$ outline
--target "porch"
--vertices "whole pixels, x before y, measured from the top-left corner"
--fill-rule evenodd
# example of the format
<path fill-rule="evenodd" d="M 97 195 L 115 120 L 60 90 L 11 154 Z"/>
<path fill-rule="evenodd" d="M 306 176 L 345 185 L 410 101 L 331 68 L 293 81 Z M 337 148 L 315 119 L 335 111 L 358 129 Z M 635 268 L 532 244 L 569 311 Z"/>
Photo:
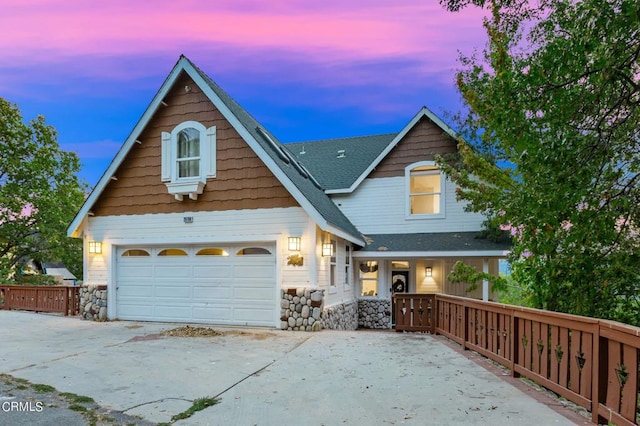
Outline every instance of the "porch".
<path fill-rule="evenodd" d="M 426 332 L 441 335 L 502 365 L 510 370 L 513 377 L 523 376 L 590 411 L 594 423 L 609 422 L 618 425 L 638 425 L 638 407 L 640 328 L 609 321 L 438 294 L 398 294 L 394 296 L 396 331 Z"/>
<path fill-rule="evenodd" d="M 459 261 L 489 275 L 498 276 L 500 272 L 500 260 L 505 259 L 511 244 L 507 240 L 497 242 L 478 237 L 478 232 L 444 232 L 424 234 L 393 234 L 367 235 L 367 246 L 353 253 L 354 263 L 356 267 L 356 294 L 359 298 L 390 299 L 394 293 L 437 293 L 469 297 L 482 300 L 497 300 L 497 293 L 492 292 L 488 281 L 484 281 L 474 289 L 470 290 L 468 284 L 449 282 L 448 275 L 455 263 Z"/>

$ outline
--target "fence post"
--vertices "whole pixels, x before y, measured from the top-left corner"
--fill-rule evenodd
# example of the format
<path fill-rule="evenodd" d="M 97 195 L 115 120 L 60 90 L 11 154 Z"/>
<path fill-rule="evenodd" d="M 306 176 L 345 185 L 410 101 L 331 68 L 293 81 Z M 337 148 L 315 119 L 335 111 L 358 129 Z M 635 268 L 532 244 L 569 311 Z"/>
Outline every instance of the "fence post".
<path fill-rule="evenodd" d="M 41 308 L 41 300 L 40 289 L 35 289 L 35 312 L 38 312 Z"/>
<path fill-rule="evenodd" d="M 511 312 L 511 331 L 512 337 L 510 342 L 511 362 L 511 375 L 516 378 L 520 376 L 515 370 L 516 361 L 518 357 L 518 352 L 519 346 L 517 342 L 520 340 L 519 335 L 519 326 L 517 318 L 513 309 Z"/>
<path fill-rule="evenodd" d="M 436 296 L 435 294 L 431 296 L 431 335 L 434 336 L 436 335 L 436 331 L 439 327 L 436 327 L 436 322 L 438 319 L 438 305 L 437 294 Z"/>
<path fill-rule="evenodd" d="M 461 333 L 463 350 L 467 350 L 468 333 L 467 312 L 467 307 L 466 303 L 462 303 L 464 304 L 461 304 L 461 313 L 462 319 L 461 317 L 462 328 Z"/>
<path fill-rule="evenodd" d="M 70 292 L 68 286 L 66 289 L 65 287 L 64 298 L 64 316 L 68 316 L 69 314 L 69 306 Z"/>
<path fill-rule="evenodd" d="M 600 355 L 600 322 L 598 321 L 594 331 L 592 343 L 593 347 L 592 358 L 593 356 L 592 365 L 592 387 L 591 404 L 592 422 L 595 424 L 599 424 L 600 417 L 599 414 L 600 392 L 601 392 L 600 385 L 600 379 L 601 369 L 600 362 L 602 357 Z M 604 374 L 602 378 L 606 384 L 606 374 Z M 606 365 L 603 366 L 606 372 Z"/>
<path fill-rule="evenodd" d="M 7 309 L 11 310 L 12 308 L 11 300 L 12 300 L 11 292 L 11 288 L 9 286 L 6 290 L 5 299 L 5 309 Z"/>

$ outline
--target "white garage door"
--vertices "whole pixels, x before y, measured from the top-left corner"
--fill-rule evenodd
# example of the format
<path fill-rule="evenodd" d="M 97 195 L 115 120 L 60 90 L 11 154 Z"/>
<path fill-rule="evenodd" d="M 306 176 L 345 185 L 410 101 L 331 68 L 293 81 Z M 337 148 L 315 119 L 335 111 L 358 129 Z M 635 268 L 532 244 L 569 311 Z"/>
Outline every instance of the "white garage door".
<path fill-rule="evenodd" d="M 119 247 L 117 251 L 116 302 L 117 318 L 133 320 L 192 322 L 237 325 L 274 326 L 276 304 L 275 250 L 273 246 L 256 243 L 233 245 L 134 247 Z"/>

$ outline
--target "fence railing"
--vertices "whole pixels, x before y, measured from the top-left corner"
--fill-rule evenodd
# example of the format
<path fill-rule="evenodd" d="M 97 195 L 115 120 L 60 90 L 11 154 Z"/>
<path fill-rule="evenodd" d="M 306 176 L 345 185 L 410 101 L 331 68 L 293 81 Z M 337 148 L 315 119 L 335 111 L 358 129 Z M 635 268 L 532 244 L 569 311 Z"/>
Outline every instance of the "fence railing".
<path fill-rule="evenodd" d="M 596 319 L 446 295 L 403 294 L 395 296 L 396 331 L 420 331 L 440 334 L 509 368 L 515 378 L 522 375 L 591 411 L 593 423 L 610 422 L 619 425 L 638 425 L 638 409 L 640 346 L 640 328 L 610 321 Z"/>
<path fill-rule="evenodd" d="M 15 309 L 40 312 L 47 312 L 62 313 L 65 315 L 77 315 L 79 312 L 79 287 L 67 286 L 0 286 L 0 309 Z"/>

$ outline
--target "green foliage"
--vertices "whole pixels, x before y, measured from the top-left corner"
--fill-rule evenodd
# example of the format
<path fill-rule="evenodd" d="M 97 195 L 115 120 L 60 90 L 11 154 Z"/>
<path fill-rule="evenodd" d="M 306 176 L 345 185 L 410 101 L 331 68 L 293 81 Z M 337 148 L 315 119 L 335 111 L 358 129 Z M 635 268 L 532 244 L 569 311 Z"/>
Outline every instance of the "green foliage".
<path fill-rule="evenodd" d="M 80 183 L 77 176 L 80 166 L 78 157 L 73 153 L 63 151 L 58 147 L 56 130 L 45 123 L 44 117 L 38 117 L 24 124 L 19 108 L 0 97 L 0 282 L 15 278 L 23 263 L 31 259 L 38 261 L 62 261 L 78 277 L 82 277 L 82 242 L 66 237 L 66 228 L 83 202 L 86 186 Z"/>
<path fill-rule="evenodd" d="M 25 275 L 19 275 L 15 277 L 15 282 L 8 282 L 8 284 L 24 285 L 31 286 L 49 286 L 56 285 L 57 283 L 54 277 L 46 275 L 36 274 L 29 274 Z"/>
<path fill-rule="evenodd" d="M 489 42 L 481 56 L 460 58 L 464 69 L 457 74 L 457 85 L 469 110 L 461 116 L 460 160 L 455 162 L 440 159 L 440 164 L 458 185 L 457 198 L 469 201 L 473 211 L 483 212 L 514 237 L 514 245 L 510 257 L 514 279 L 535 307 L 603 318 L 623 320 L 640 326 L 640 305 L 637 298 L 640 288 L 640 139 L 638 128 L 640 120 L 640 9 L 637 0 L 589 0 L 578 2 L 559 0 L 535 2 L 503 0 L 451 0 L 442 2 L 452 11 L 471 5 L 486 7 L 490 12 L 485 21 Z"/>
<path fill-rule="evenodd" d="M 191 407 L 183 412 L 182 412 L 171 417 L 171 423 L 180 420 L 186 419 L 190 417 L 197 412 L 203 410 L 208 407 L 212 406 L 220 402 L 220 400 L 215 398 L 205 397 L 194 400 Z"/>
<path fill-rule="evenodd" d="M 95 400 L 91 397 L 83 396 L 68 392 L 64 392 L 59 394 L 69 401 L 76 402 L 74 403 L 79 403 L 94 404 Z"/>
<path fill-rule="evenodd" d="M 38 393 L 47 393 L 55 391 L 55 388 L 51 386 L 43 384 L 32 384 L 32 388 Z"/>
<path fill-rule="evenodd" d="M 492 291 L 500 291 L 504 290 L 506 282 L 504 277 L 492 275 L 487 273 L 477 271 L 474 267 L 467 265 L 461 261 L 457 261 L 452 268 L 452 271 L 448 274 L 447 278 L 451 283 L 458 284 L 467 284 L 466 292 L 471 292 L 477 289 L 478 285 L 484 280 L 487 280 L 492 286 Z"/>
<path fill-rule="evenodd" d="M 499 294 L 499 302 L 501 303 L 526 307 L 535 307 L 535 305 L 531 299 L 531 295 L 527 288 L 521 286 L 515 281 L 511 275 L 506 275 L 501 277 L 504 279 L 504 284 Z"/>

